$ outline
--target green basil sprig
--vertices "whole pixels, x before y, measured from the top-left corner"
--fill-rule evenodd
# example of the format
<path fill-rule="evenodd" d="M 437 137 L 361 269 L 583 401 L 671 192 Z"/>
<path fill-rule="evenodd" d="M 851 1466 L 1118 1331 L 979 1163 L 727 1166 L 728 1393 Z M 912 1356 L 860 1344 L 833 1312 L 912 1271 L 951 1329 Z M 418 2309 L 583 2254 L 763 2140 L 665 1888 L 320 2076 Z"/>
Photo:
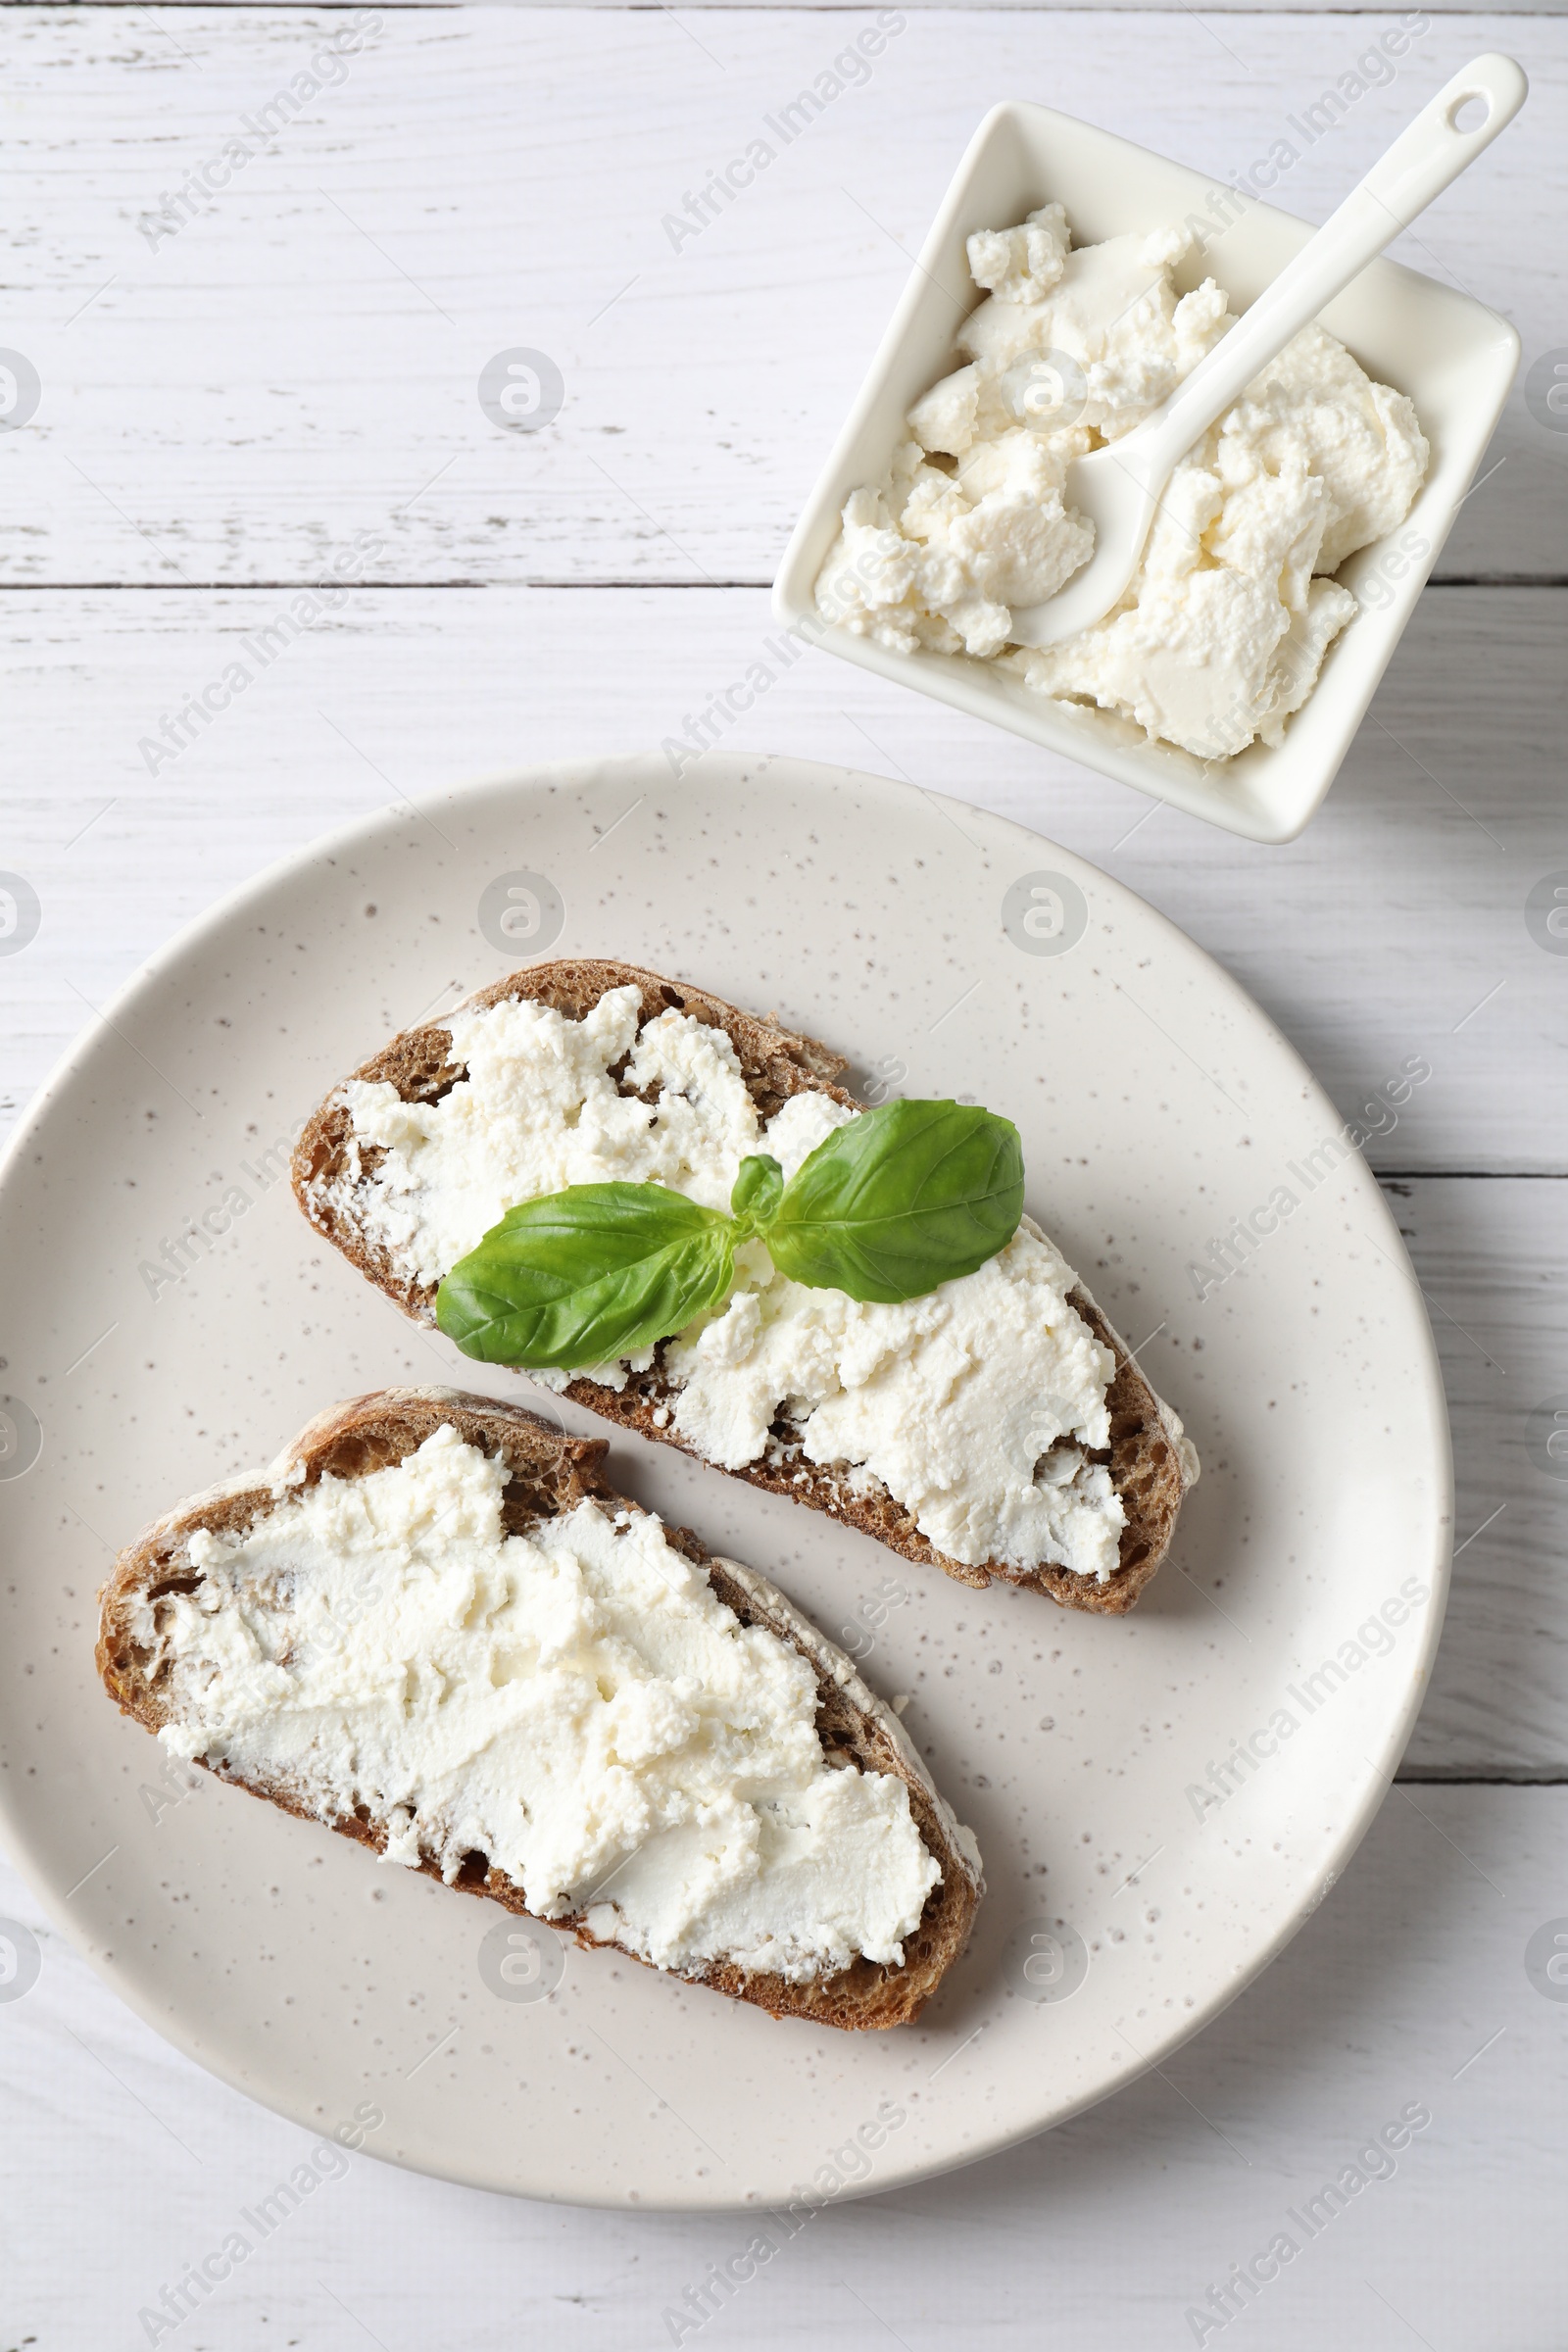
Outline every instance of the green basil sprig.
<path fill-rule="evenodd" d="M 721 1303 L 733 1284 L 735 1247 L 760 1237 L 780 1272 L 808 1288 L 834 1288 L 864 1301 L 899 1303 L 974 1271 L 1010 1241 L 1023 1210 L 1021 1139 L 1012 1123 L 974 1105 L 898 1100 L 849 1121 L 814 1150 L 787 1185 L 777 1160 L 760 1153 L 741 1162 L 727 1216 L 655 1183 L 579 1186 L 514 1207 L 443 1280 L 435 1302 L 438 1327 L 471 1357 L 526 1368 L 570 1369 L 609 1361 L 647 1348 Z"/>

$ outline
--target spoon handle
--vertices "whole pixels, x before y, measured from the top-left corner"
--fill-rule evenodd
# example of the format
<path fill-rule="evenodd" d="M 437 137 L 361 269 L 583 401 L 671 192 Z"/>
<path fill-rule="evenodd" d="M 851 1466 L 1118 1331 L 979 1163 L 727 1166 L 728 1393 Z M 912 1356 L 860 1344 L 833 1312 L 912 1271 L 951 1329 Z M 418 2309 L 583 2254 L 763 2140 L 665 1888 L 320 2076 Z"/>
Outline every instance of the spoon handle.
<path fill-rule="evenodd" d="M 1181 457 L 1235 402 L 1254 376 L 1508 125 L 1529 93 L 1525 74 L 1513 58 L 1487 52 L 1461 71 L 1429 102 L 1315 235 L 1152 417 L 1117 447 L 1120 463 L 1151 486 L 1163 482 Z M 1461 128 L 1455 119 L 1468 101 L 1484 103 L 1487 113 L 1473 127 Z"/>

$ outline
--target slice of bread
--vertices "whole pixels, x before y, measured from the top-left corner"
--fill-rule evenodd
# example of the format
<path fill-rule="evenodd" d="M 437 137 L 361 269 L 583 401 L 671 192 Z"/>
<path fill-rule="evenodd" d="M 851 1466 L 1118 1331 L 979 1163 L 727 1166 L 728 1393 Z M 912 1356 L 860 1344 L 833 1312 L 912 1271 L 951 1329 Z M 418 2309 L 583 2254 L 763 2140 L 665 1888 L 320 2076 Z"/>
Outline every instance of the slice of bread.
<path fill-rule="evenodd" d="M 189 1540 L 197 1530 L 232 1535 L 248 1529 L 325 1473 L 346 1481 L 398 1464 L 443 1425 L 510 1469 L 502 1519 L 507 1534 L 522 1534 L 591 1498 L 641 1517 L 640 1507 L 609 1487 L 602 1468 L 609 1442 L 565 1439 L 522 1408 L 433 1387 L 379 1392 L 332 1406 L 308 1425 L 268 1471 L 242 1475 L 180 1502 L 121 1553 L 102 1592 L 97 1662 L 105 1687 L 123 1711 L 154 1733 L 172 1719 L 169 1666 L 148 1642 L 148 1605 L 202 1582 L 189 1557 Z M 872 1693 L 851 1662 L 763 1579 L 738 1564 L 711 1556 L 690 1531 L 665 1529 L 665 1539 L 708 1574 L 711 1590 L 744 1625 L 761 1625 L 804 1656 L 817 1676 L 817 1731 L 829 1759 L 903 1781 L 919 1838 L 942 1871 L 898 1968 L 858 1957 L 843 1971 L 803 1984 L 718 1961 L 684 1977 L 769 2011 L 846 2029 L 881 2029 L 912 2021 L 964 1947 L 983 1886 L 977 1847 L 943 1800 L 893 1711 Z M 361 1804 L 330 1815 L 289 1780 L 245 1781 L 220 1764 L 208 1768 L 301 1818 L 318 1820 L 380 1853 L 388 1843 L 388 1828 Z M 455 1884 L 519 1914 L 527 1909 L 519 1886 L 472 1852 Z M 551 1921 L 586 1947 L 607 1940 L 590 1934 L 583 1913 Z M 425 1857 L 416 1867 L 440 1881 L 439 1865 Z"/>
<path fill-rule="evenodd" d="M 776 1447 L 730 1474 L 827 1513 L 874 1537 L 908 1560 L 937 1566 L 960 1582 L 983 1588 L 996 1578 L 1036 1590 L 1072 1608 L 1119 1615 L 1132 1607 L 1166 1555 L 1185 1490 L 1198 1478 L 1198 1460 L 1177 1420 L 1145 1380 L 1126 1346 L 1080 1283 L 1069 1301 L 1099 1342 L 1113 1352 L 1116 1367 L 1108 1394 L 1110 1446 L 1093 1459 L 1106 1462 L 1126 1514 L 1116 1568 L 1104 1583 L 1054 1565 L 1024 1571 L 1001 1561 L 969 1566 L 940 1553 L 887 1490 L 865 1492 L 869 1482 L 808 1461 L 787 1421 L 775 1425 Z M 770 1119 L 791 1096 L 810 1090 L 856 1109 L 865 1107 L 836 1082 L 847 1062 L 820 1043 L 737 1009 L 702 990 L 615 960 L 568 959 L 528 966 L 467 999 L 463 1009 L 486 1007 L 514 998 L 534 1001 L 581 1020 L 610 989 L 632 985 L 641 991 L 643 1021 L 673 1007 L 727 1032 L 761 1120 Z M 296 1197 L 311 1222 L 413 1319 L 433 1325 L 436 1289 L 368 1236 L 357 1219 L 349 1175 L 352 1121 L 337 1087 L 307 1122 L 295 1152 L 292 1174 Z M 402 1033 L 351 1077 L 391 1083 L 404 1101 L 437 1102 L 465 1073 L 451 1057 L 451 1032 L 436 1023 Z M 654 1365 L 618 1391 L 586 1379 L 573 1380 L 564 1394 L 610 1420 L 696 1454 L 674 1426 L 670 1407 L 678 1391 L 663 1375 L 657 1350 Z M 361 1165 L 368 1174 L 382 1156 L 376 1147 L 365 1147 Z"/>

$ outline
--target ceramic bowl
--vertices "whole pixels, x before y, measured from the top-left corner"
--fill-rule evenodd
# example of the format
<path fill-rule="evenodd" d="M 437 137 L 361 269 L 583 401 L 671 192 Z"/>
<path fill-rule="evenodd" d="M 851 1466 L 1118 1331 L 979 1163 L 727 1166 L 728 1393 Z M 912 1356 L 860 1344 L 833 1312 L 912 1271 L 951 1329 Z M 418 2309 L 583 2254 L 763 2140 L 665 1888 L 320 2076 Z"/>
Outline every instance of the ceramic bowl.
<path fill-rule="evenodd" d="M 1321 805 L 1368 708 L 1488 445 L 1515 372 L 1520 343 L 1511 326 L 1478 301 L 1390 261 L 1374 263 L 1321 317 L 1373 377 L 1412 397 L 1433 453 L 1424 488 L 1398 532 L 1351 557 L 1338 573 L 1361 608 L 1331 648 L 1313 693 L 1289 722 L 1279 750 L 1256 744 L 1231 760 L 1203 761 L 1107 711 L 1043 697 L 993 664 L 922 651 L 904 656 L 821 619 L 812 587 L 837 533 L 844 501 L 857 486 L 883 480 L 911 404 L 956 364 L 954 335 L 982 296 L 969 278 L 964 241 L 975 230 L 1008 226 L 1051 200 L 1064 203 L 1075 245 L 1191 220 L 1206 232 L 1176 275 L 1182 291 L 1213 275 L 1240 311 L 1271 281 L 1313 233 L 1311 225 L 1104 130 L 1039 105 L 1007 101 L 986 116 L 961 162 L 861 389 L 792 535 L 773 592 L 778 616 L 829 651 L 1255 841 L 1282 844 L 1298 835 Z"/>

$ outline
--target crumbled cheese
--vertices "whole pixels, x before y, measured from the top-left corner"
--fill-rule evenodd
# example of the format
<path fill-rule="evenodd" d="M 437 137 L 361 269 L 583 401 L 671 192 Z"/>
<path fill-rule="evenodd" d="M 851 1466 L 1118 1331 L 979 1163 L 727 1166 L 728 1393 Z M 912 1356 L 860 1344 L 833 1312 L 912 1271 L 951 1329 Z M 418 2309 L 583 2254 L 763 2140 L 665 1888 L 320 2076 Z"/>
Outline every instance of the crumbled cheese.
<path fill-rule="evenodd" d="M 544 1920 L 587 1909 L 591 1932 L 677 1971 L 720 1959 L 802 1982 L 844 1968 L 858 1953 L 896 1966 L 941 1871 L 920 1837 L 898 1776 L 829 1766 L 816 1732 L 817 1679 L 808 1660 L 767 1629 L 742 1626 L 653 1518 L 609 1513 L 590 1500 L 524 1537 L 503 1532 L 504 1466 L 443 1425 L 404 1463 L 346 1482 L 327 1476 L 236 1537 L 198 1532 L 188 1545 L 199 1587 L 157 1603 L 172 1717 L 160 1738 L 176 1754 L 225 1764 L 246 1781 L 297 1789 L 327 1819 L 360 1804 L 388 1832 L 387 1860 L 435 1863 L 449 1884 L 474 1851 L 522 1888 L 530 1912 Z"/>
<path fill-rule="evenodd" d="M 403 1102 L 391 1083 L 352 1081 L 343 1089 L 358 1147 L 380 1146 L 388 1153 L 371 1190 L 366 1228 L 370 1238 L 413 1263 L 422 1285 L 439 1280 L 513 1204 L 575 1185 L 656 1179 L 710 1207 L 726 1208 L 739 1159 L 757 1148 L 758 1118 L 726 1033 L 670 1009 L 639 1027 L 641 992 L 629 985 L 607 993 L 580 1023 L 527 1000 L 508 1000 L 488 1009 L 456 1011 L 445 1024 L 466 1075 L 436 1102 Z M 620 1092 L 609 1071 L 629 1054 L 629 1085 L 658 1097 L 652 1103 Z M 348 1175 L 351 1191 L 361 1180 L 358 1155 Z"/>
<path fill-rule="evenodd" d="M 818 1465 L 856 1464 L 914 1514 L 917 1526 L 942 1552 L 965 1564 L 1001 1561 L 1022 1569 L 1052 1561 L 1104 1581 L 1115 1569 L 1124 1512 L 1105 1466 L 1085 1462 L 1081 1448 L 1109 1445 L 1105 1391 L 1114 1363 L 1066 1301 L 1076 1279 L 1036 1226 L 1027 1220 L 1007 1248 L 971 1275 L 898 1306 L 858 1302 L 834 1290 L 808 1290 L 773 1273 L 759 1289 L 739 1289 L 714 1320 L 665 1348 L 665 1368 L 681 1386 L 674 1425 L 710 1461 L 737 1468 L 760 1456 L 781 1397 L 800 1426 L 804 1456 Z"/>
<path fill-rule="evenodd" d="M 1423 479 L 1429 452 L 1410 400 L 1371 381 L 1347 350 L 1317 325 L 1302 330 L 1175 469 L 1133 586 L 1115 612 L 1059 644 L 1037 652 L 1011 644 L 1012 610 L 1047 602 L 1093 552 L 1093 528 L 1064 499 L 1071 461 L 1131 431 L 1189 373 L 1234 321 L 1214 280 L 1179 296 L 1172 275 L 1191 245 L 1184 229 L 1165 228 L 1071 250 L 1060 206 L 1051 206 L 1017 227 L 969 237 L 970 274 L 989 293 L 956 337 L 964 363 L 916 402 L 885 483 L 852 492 L 815 592 L 824 616 L 902 653 L 922 649 L 1000 662 L 1041 694 L 1103 707 L 1208 760 L 1232 757 L 1255 739 L 1278 746 L 1287 719 L 1313 689 L 1328 645 L 1357 610 L 1349 592 L 1329 578 L 1354 550 L 1386 536 L 1403 519 Z"/>
<path fill-rule="evenodd" d="M 661 1367 L 676 1389 L 674 1427 L 704 1457 L 733 1469 L 777 1453 L 772 1425 L 783 1417 L 806 1461 L 832 1468 L 861 1495 L 891 1494 L 937 1549 L 964 1564 L 1003 1563 L 1023 1572 L 1050 1563 L 1103 1582 L 1115 1570 L 1125 1512 L 1105 1467 L 1085 1457 L 1109 1442 L 1104 1397 L 1115 1362 L 1067 1301 L 1077 1277 L 1027 1218 L 1007 1249 L 973 1274 L 901 1306 L 862 1304 L 834 1290 L 808 1290 L 777 1273 L 760 1243 L 739 1249 L 734 1289 L 721 1309 L 664 1345 Z M 353 1082 L 344 1090 L 359 1153 L 378 1145 L 385 1155 L 368 1173 L 358 1155 L 338 1185 L 338 1202 L 366 1232 L 436 1281 L 516 1202 L 579 1182 L 657 1179 L 712 1206 L 725 1206 L 742 1156 L 764 1150 L 779 1159 L 787 1180 L 824 1138 L 857 1113 L 817 1092 L 796 1095 L 762 1127 L 727 1038 L 685 1014 L 666 1010 L 637 1034 L 638 990 L 612 990 L 581 1023 L 518 1000 L 452 1016 L 453 1054 L 466 1073 L 437 1103 L 403 1104 L 391 1086 Z M 649 1102 L 619 1097 L 608 1070 L 629 1052 L 631 1080 L 654 1095 Z M 627 1363 L 579 1366 L 581 1376 L 623 1389 Z M 558 1391 L 576 1374 L 535 1374 Z M 653 1349 L 629 1362 L 646 1370 Z"/>
<path fill-rule="evenodd" d="M 1038 302 L 1060 280 L 1070 241 L 1063 207 L 1056 203 L 1031 214 L 1026 223 L 1005 231 L 981 231 L 967 238 L 966 250 L 973 282 L 1007 302 Z"/>

